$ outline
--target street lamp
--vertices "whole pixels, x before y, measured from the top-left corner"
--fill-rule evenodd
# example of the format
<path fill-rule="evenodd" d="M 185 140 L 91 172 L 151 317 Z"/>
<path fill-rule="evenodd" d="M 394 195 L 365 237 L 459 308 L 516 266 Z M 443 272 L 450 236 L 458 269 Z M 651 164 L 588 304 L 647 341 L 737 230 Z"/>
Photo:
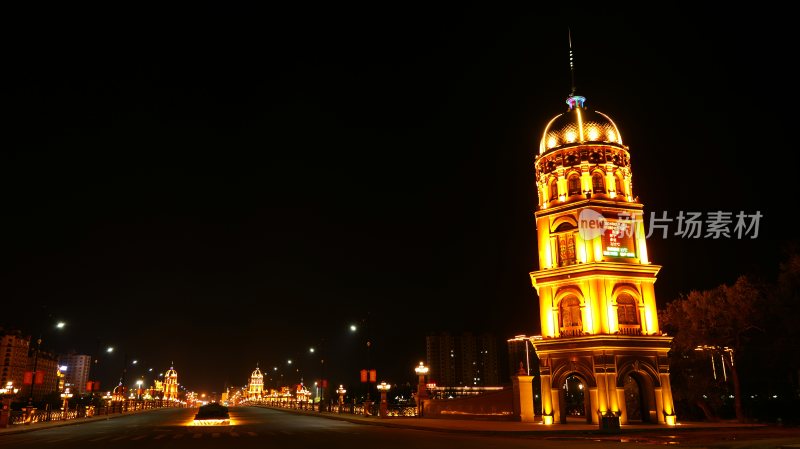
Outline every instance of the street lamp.
<path fill-rule="evenodd" d="M 0 388 L 0 400 L 2 401 L 0 407 L 0 428 L 7 428 L 10 415 L 10 404 L 11 400 L 17 393 L 19 389 L 14 387 L 12 381 L 8 381 L 4 388 Z"/>
<path fill-rule="evenodd" d="M 357 326 L 355 324 L 351 324 L 349 328 L 351 332 L 356 332 L 357 330 Z"/>
<path fill-rule="evenodd" d="M 418 387 L 416 400 L 417 404 L 417 416 L 420 417 L 423 415 L 423 402 L 427 397 L 427 393 L 425 381 L 425 376 L 429 373 L 429 368 L 425 366 L 421 360 L 418 365 L 419 366 L 415 367 L 415 372 L 418 376 Z"/>
<path fill-rule="evenodd" d="M 391 389 L 391 385 L 387 384 L 385 381 L 375 387 L 380 391 L 381 399 L 380 397 L 379 413 L 379 417 L 383 418 L 387 417 L 388 412 L 387 395 L 388 391 Z"/>
<path fill-rule="evenodd" d="M 142 389 L 143 381 L 144 380 L 140 379 L 136 381 L 137 387 L 137 399 L 141 399 L 142 393 Z"/>
<path fill-rule="evenodd" d="M 62 321 L 59 321 L 56 325 L 57 328 L 59 329 L 63 329 L 65 327 L 66 323 Z"/>
<path fill-rule="evenodd" d="M 315 348 L 313 347 L 312 346 L 309 350 L 309 352 L 313 354 L 315 352 Z"/>
<path fill-rule="evenodd" d="M 69 399 L 73 397 L 73 395 L 70 390 L 70 387 L 67 387 L 64 392 L 60 395 L 63 401 L 62 411 L 63 415 L 63 419 L 66 419 L 66 414 L 68 410 L 68 403 Z"/>
<path fill-rule="evenodd" d="M 339 396 L 339 404 L 340 408 L 343 405 L 344 401 L 344 395 L 346 394 L 347 390 L 340 384 L 339 388 L 335 391 Z"/>

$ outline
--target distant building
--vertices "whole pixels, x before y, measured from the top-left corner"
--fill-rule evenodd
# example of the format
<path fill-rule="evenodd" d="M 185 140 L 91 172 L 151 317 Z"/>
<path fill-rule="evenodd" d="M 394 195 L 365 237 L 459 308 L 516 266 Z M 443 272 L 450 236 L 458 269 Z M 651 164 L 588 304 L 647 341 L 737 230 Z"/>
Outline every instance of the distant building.
<path fill-rule="evenodd" d="M 256 400 L 262 397 L 264 392 L 263 388 L 264 384 L 263 379 L 263 375 L 258 366 L 252 373 L 248 384 L 248 388 L 247 399 Z"/>
<path fill-rule="evenodd" d="M 71 355 L 63 355 L 58 358 L 58 366 L 66 366 L 65 377 L 66 383 L 71 385 L 72 389 L 71 391 L 75 393 L 82 394 L 86 392 L 86 387 L 89 377 L 89 372 L 91 365 L 92 357 L 88 355 L 69 354 Z"/>
<path fill-rule="evenodd" d="M 24 374 L 27 368 L 28 360 L 28 354 L 30 343 L 30 337 L 23 335 L 21 331 L 7 331 L 0 328 L 0 385 L 4 387 L 10 380 L 14 386 L 22 390 L 23 386 Z"/>
<path fill-rule="evenodd" d="M 54 354 L 39 350 L 38 353 L 34 350 L 29 353 L 26 371 L 39 373 L 33 377 L 37 377 L 41 378 L 41 383 L 34 382 L 32 398 L 36 401 L 41 400 L 47 395 L 57 391 L 58 385 L 58 360 Z M 23 397 L 31 397 L 31 385 L 23 385 L 19 393 Z"/>
<path fill-rule="evenodd" d="M 507 340 L 508 350 L 509 375 L 516 375 L 522 367 L 526 375 L 530 375 L 535 376 L 539 374 L 539 361 L 531 341 L 537 341 L 543 338 L 540 336 L 534 336 L 518 335 L 513 338 Z"/>
<path fill-rule="evenodd" d="M 490 334 L 482 334 L 476 335 L 469 332 L 456 336 L 446 333 L 427 335 L 426 340 L 427 363 L 430 369 L 429 378 L 433 383 L 442 386 L 492 386 L 499 385 L 497 342 L 495 337 Z"/>
<path fill-rule="evenodd" d="M 165 379 L 163 385 L 164 393 L 163 400 L 178 400 L 178 382 L 177 378 L 178 376 L 176 371 L 173 366 L 172 365 L 163 378 Z"/>

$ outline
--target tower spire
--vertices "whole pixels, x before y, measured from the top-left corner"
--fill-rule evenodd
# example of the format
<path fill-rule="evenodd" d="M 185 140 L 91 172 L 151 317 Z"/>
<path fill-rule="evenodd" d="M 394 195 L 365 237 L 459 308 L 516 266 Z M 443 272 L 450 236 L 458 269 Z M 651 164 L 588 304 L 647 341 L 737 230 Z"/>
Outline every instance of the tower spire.
<path fill-rule="evenodd" d="M 569 57 L 569 61 L 571 76 L 571 89 L 570 96 L 574 96 L 576 92 L 575 77 L 574 56 L 572 47 L 571 30 L 568 26 Z"/>

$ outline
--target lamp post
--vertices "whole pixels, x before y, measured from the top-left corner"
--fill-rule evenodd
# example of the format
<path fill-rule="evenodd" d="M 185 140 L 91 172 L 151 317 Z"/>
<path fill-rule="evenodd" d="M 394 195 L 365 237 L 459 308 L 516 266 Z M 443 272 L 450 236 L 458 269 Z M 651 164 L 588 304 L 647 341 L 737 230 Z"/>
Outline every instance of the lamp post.
<path fill-rule="evenodd" d="M 38 365 L 38 358 L 41 347 L 42 338 L 40 336 L 37 340 L 37 347 L 34 353 L 34 358 L 33 369 L 30 387 L 29 392 L 28 404 L 28 408 L 32 411 L 33 404 L 33 400 L 34 388 L 36 381 L 36 377 Z"/>
<path fill-rule="evenodd" d="M 73 397 L 73 393 L 71 393 L 70 388 L 71 387 L 66 387 L 63 393 L 60 395 L 63 401 L 62 412 L 62 419 L 67 419 L 66 415 L 68 411 L 68 403 L 69 399 Z"/>
<path fill-rule="evenodd" d="M 7 428 L 10 415 L 10 403 L 12 398 L 16 395 L 19 390 L 18 388 L 14 388 L 12 381 L 8 381 L 4 388 L 0 388 L 0 400 L 2 400 L 2 407 L 0 410 L 0 428 Z"/>
<path fill-rule="evenodd" d="M 339 388 L 336 391 L 339 397 L 338 403 L 339 407 L 339 412 L 341 412 L 341 407 L 343 406 L 344 402 L 344 395 L 346 394 L 347 390 L 340 384 Z"/>
<path fill-rule="evenodd" d="M 377 385 L 377 389 L 380 391 L 380 395 L 379 416 L 386 419 L 388 412 L 387 394 L 391 387 L 391 386 L 384 381 Z"/>
<path fill-rule="evenodd" d="M 422 418 L 423 414 L 423 402 L 427 397 L 427 391 L 425 381 L 425 377 L 429 371 L 429 368 L 425 366 L 421 360 L 419 364 L 415 369 L 415 372 L 418 376 L 418 387 L 416 400 L 417 404 L 417 416 Z"/>

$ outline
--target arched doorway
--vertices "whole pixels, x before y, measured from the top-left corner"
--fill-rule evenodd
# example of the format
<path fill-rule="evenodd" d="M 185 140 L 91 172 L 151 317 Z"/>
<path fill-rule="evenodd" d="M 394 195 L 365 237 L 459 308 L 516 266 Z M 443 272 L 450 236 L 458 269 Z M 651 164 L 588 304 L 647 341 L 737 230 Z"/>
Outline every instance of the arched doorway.
<path fill-rule="evenodd" d="M 623 380 L 627 418 L 628 423 L 647 423 L 651 422 L 651 409 L 653 406 L 651 398 L 652 393 L 648 394 L 648 385 L 640 375 L 633 373 L 628 373 Z"/>
<path fill-rule="evenodd" d="M 591 424 L 592 418 L 590 411 L 589 388 L 587 383 L 581 378 L 574 374 L 570 374 L 565 380 L 561 390 L 561 423 L 567 423 L 569 418 L 581 418 Z"/>

